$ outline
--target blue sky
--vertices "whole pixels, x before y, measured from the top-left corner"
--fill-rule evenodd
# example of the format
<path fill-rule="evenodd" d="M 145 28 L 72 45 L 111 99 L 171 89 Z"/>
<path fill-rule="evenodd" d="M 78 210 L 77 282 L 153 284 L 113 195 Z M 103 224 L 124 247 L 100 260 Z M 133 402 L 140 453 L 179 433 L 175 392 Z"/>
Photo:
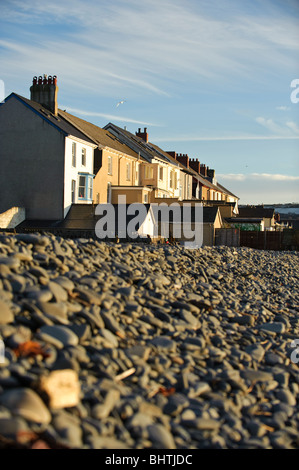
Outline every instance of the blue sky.
<path fill-rule="evenodd" d="M 1 0 L 0 35 L 0 80 L 4 81 L 6 97 L 13 91 L 30 98 L 29 89 L 34 75 L 57 75 L 59 90 L 58 97 L 59 107 L 102 127 L 110 121 L 135 133 L 139 127 L 147 127 L 150 140 L 164 149 L 184 153 L 215 169 L 218 181 L 240 197 L 240 203 L 262 203 L 299 202 L 299 103 L 291 102 L 292 81 L 298 78 L 298 99 L 299 92 L 299 0 L 252 0 L 248 2 L 240 0 L 136 0 L 52 0 L 48 2 L 36 0 Z M 120 100 L 126 101 L 117 107 Z"/>

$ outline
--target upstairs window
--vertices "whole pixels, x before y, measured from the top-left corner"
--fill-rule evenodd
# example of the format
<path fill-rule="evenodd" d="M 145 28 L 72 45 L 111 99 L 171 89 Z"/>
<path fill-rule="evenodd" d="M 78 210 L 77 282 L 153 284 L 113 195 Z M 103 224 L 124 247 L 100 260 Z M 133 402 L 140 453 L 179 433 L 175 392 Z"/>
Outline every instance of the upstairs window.
<path fill-rule="evenodd" d="M 130 179 L 131 175 L 131 165 L 132 164 L 128 163 L 126 165 L 126 179 L 128 182 L 131 178 Z"/>
<path fill-rule="evenodd" d="M 108 156 L 108 175 L 112 175 L 112 157 L 110 156 Z"/>
<path fill-rule="evenodd" d="M 82 166 L 86 166 L 86 148 L 82 148 Z"/>
<path fill-rule="evenodd" d="M 177 174 L 178 173 L 174 172 L 174 189 L 177 190 L 177 186 L 178 182 L 177 178 Z"/>
<path fill-rule="evenodd" d="M 145 169 L 145 178 L 148 179 L 152 179 L 153 177 L 153 168 L 149 166 L 146 166 Z"/>
<path fill-rule="evenodd" d="M 173 188 L 173 173 L 171 170 L 170 172 L 169 187 L 172 188 Z"/>
<path fill-rule="evenodd" d="M 76 167 L 76 144 L 74 141 L 72 144 L 72 166 L 75 167 Z"/>
<path fill-rule="evenodd" d="M 163 180 L 163 178 L 164 174 L 163 176 L 164 170 L 163 172 L 164 168 L 162 167 L 160 167 L 159 170 L 159 178 L 162 182 Z"/>

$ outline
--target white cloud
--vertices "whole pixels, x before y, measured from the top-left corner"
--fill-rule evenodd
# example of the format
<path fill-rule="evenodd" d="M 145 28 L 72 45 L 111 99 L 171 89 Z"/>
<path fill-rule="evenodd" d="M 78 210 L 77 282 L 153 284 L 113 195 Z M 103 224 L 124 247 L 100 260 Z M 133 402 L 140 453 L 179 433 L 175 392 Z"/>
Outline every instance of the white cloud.
<path fill-rule="evenodd" d="M 245 181 L 254 180 L 256 181 L 257 179 L 261 180 L 276 181 L 280 181 L 285 182 L 290 181 L 294 182 L 295 181 L 299 181 L 299 176 L 279 174 L 260 173 L 242 174 L 234 174 L 230 173 L 228 174 L 218 174 L 217 177 L 228 180 Z"/>
<path fill-rule="evenodd" d="M 139 120 L 135 120 L 131 118 L 119 116 L 120 115 L 115 115 L 103 113 L 88 111 L 74 108 L 61 105 L 60 108 L 65 110 L 70 113 L 75 113 L 76 115 L 83 116 L 99 117 L 104 118 L 110 121 L 125 122 L 132 123 L 136 123 L 142 125 L 153 126 L 157 126 L 157 124 L 152 123 L 148 122 L 144 122 Z"/>
<path fill-rule="evenodd" d="M 267 74 L 277 70 L 277 63 L 282 68 L 293 63 L 293 59 L 287 52 L 293 53 L 298 46 L 299 37 L 294 19 L 283 14 L 275 18 L 261 15 L 259 19 L 249 13 L 245 16 L 241 9 L 236 8 L 236 2 L 229 2 L 228 8 L 219 7 L 219 2 L 200 3 L 182 0 L 148 0 L 144 2 L 134 0 L 107 2 L 92 0 L 85 2 L 77 0 L 53 0 L 49 3 L 36 0 L 13 0 L 5 3 L 1 15 L 9 23 L 24 26 L 42 24 L 45 30 L 45 35 L 22 29 L 19 39 L 3 45 L 15 53 L 10 56 L 4 53 L 5 59 L 1 67 L 17 73 L 21 62 L 28 72 L 37 62 L 41 68 L 56 58 L 57 69 L 70 70 L 82 77 L 93 71 L 98 85 L 97 94 L 116 85 L 157 94 L 172 94 L 168 90 L 174 82 L 185 83 L 186 79 L 195 84 L 200 79 L 221 78 L 219 84 L 245 77 L 255 80 L 254 70 L 260 70 L 255 79 L 260 80 L 261 71 Z M 48 29 L 55 24 L 66 25 L 65 31 L 61 28 L 56 38 Z M 18 47 L 27 45 L 25 56 Z"/>
<path fill-rule="evenodd" d="M 279 124 L 274 121 L 271 119 L 267 119 L 263 117 L 257 117 L 256 122 L 264 127 L 270 131 L 274 133 L 274 135 L 279 136 L 282 138 L 288 138 L 293 136 L 294 138 L 294 134 L 299 136 L 299 127 L 294 122 L 290 121 L 283 124 Z"/>
<path fill-rule="evenodd" d="M 252 173 L 250 174 L 217 174 L 217 180 L 240 198 L 240 204 L 259 204 L 263 203 L 268 204 L 280 203 L 299 202 L 299 176 L 279 174 L 259 173 Z"/>
<path fill-rule="evenodd" d="M 287 122 L 286 124 L 288 127 L 289 128 L 295 133 L 299 135 L 299 126 L 295 123 L 291 121 Z"/>
<path fill-rule="evenodd" d="M 277 110 L 286 111 L 290 110 L 290 108 L 286 106 L 277 106 L 276 108 Z"/>
<path fill-rule="evenodd" d="M 192 142 L 199 141 L 197 142 L 204 141 L 251 141 L 266 140 L 270 141 L 275 140 L 294 140 L 299 139 L 299 136 L 289 134 L 287 135 L 252 135 L 218 136 L 209 136 L 187 135 L 178 135 L 174 136 L 159 137 L 155 138 L 155 142 Z"/>

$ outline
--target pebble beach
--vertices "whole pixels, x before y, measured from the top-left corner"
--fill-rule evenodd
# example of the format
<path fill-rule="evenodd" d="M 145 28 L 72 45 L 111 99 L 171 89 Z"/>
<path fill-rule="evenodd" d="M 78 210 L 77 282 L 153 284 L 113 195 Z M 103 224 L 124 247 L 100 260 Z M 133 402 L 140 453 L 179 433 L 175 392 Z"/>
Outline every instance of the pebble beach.
<path fill-rule="evenodd" d="M 0 448 L 57 449 L 299 449 L 299 306 L 298 302 L 299 254 L 293 251 L 280 252 L 255 250 L 250 248 L 208 247 L 190 250 L 178 245 L 106 242 L 89 239 L 65 239 L 48 234 L 15 234 L 1 233 L 0 238 L 0 404 Z"/>

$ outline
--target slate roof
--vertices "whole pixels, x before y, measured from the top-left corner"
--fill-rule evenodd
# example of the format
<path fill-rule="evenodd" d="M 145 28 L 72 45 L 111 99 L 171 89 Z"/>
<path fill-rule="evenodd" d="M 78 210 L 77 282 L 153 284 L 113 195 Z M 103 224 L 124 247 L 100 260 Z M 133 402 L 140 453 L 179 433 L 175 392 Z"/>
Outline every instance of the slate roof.
<path fill-rule="evenodd" d="M 159 159 L 167 163 L 171 163 L 179 167 L 181 166 L 178 162 L 161 149 L 149 142 L 145 142 L 142 138 L 135 135 L 125 129 L 119 127 L 112 123 L 109 123 L 103 128 L 110 131 L 125 143 L 132 148 L 135 152 L 139 152 L 142 157 L 150 163 L 154 158 Z"/>
<path fill-rule="evenodd" d="M 137 153 L 129 147 L 120 141 L 117 137 L 107 130 L 99 127 L 91 123 L 59 109 L 58 112 L 59 116 L 83 132 L 87 136 L 91 138 L 100 147 L 108 147 L 138 159 L 138 153 Z"/>
<path fill-rule="evenodd" d="M 244 207 L 239 207 L 239 217 L 246 218 L 270 218 L 274 217 L 275 209 L 271 208 L 265 208 L 262 206 L 248 206 Z"/>
<path fill-rule="evenodd" d="M 217 206 L 211 207 L 213 206 L 203 206 L 203 223 L 211 223 L 211 224 L 215 223 L 217 215 L 219 209 Z M 195 219 L 196 214 L 195 205 L 191 206 L 191 222 L 197 222 L 196 217 Z M 183 222 L 183 206 L 180 206 L 180 210 L 181 222 Z M 168 219 L 172 220 L 172 214 Z M 160 222 L 160 218 L 159 216 L 159 220 Z"/>
<path fill-rule="evenodd" d="M 15 93 L 11 93 L 5 100 L 5 102 L 9 101 L 10 99 L 15 98 L 29 108 L 47 122 L 65 135 L 67 136 L 71 135 L 87 142 L 94 144 L 93 140 L 89 138 L 76 127 L 71 124 L 58 116 L 56 116 L 47 109 L 40 104 L 32 100 L 23 97 Z"/>

